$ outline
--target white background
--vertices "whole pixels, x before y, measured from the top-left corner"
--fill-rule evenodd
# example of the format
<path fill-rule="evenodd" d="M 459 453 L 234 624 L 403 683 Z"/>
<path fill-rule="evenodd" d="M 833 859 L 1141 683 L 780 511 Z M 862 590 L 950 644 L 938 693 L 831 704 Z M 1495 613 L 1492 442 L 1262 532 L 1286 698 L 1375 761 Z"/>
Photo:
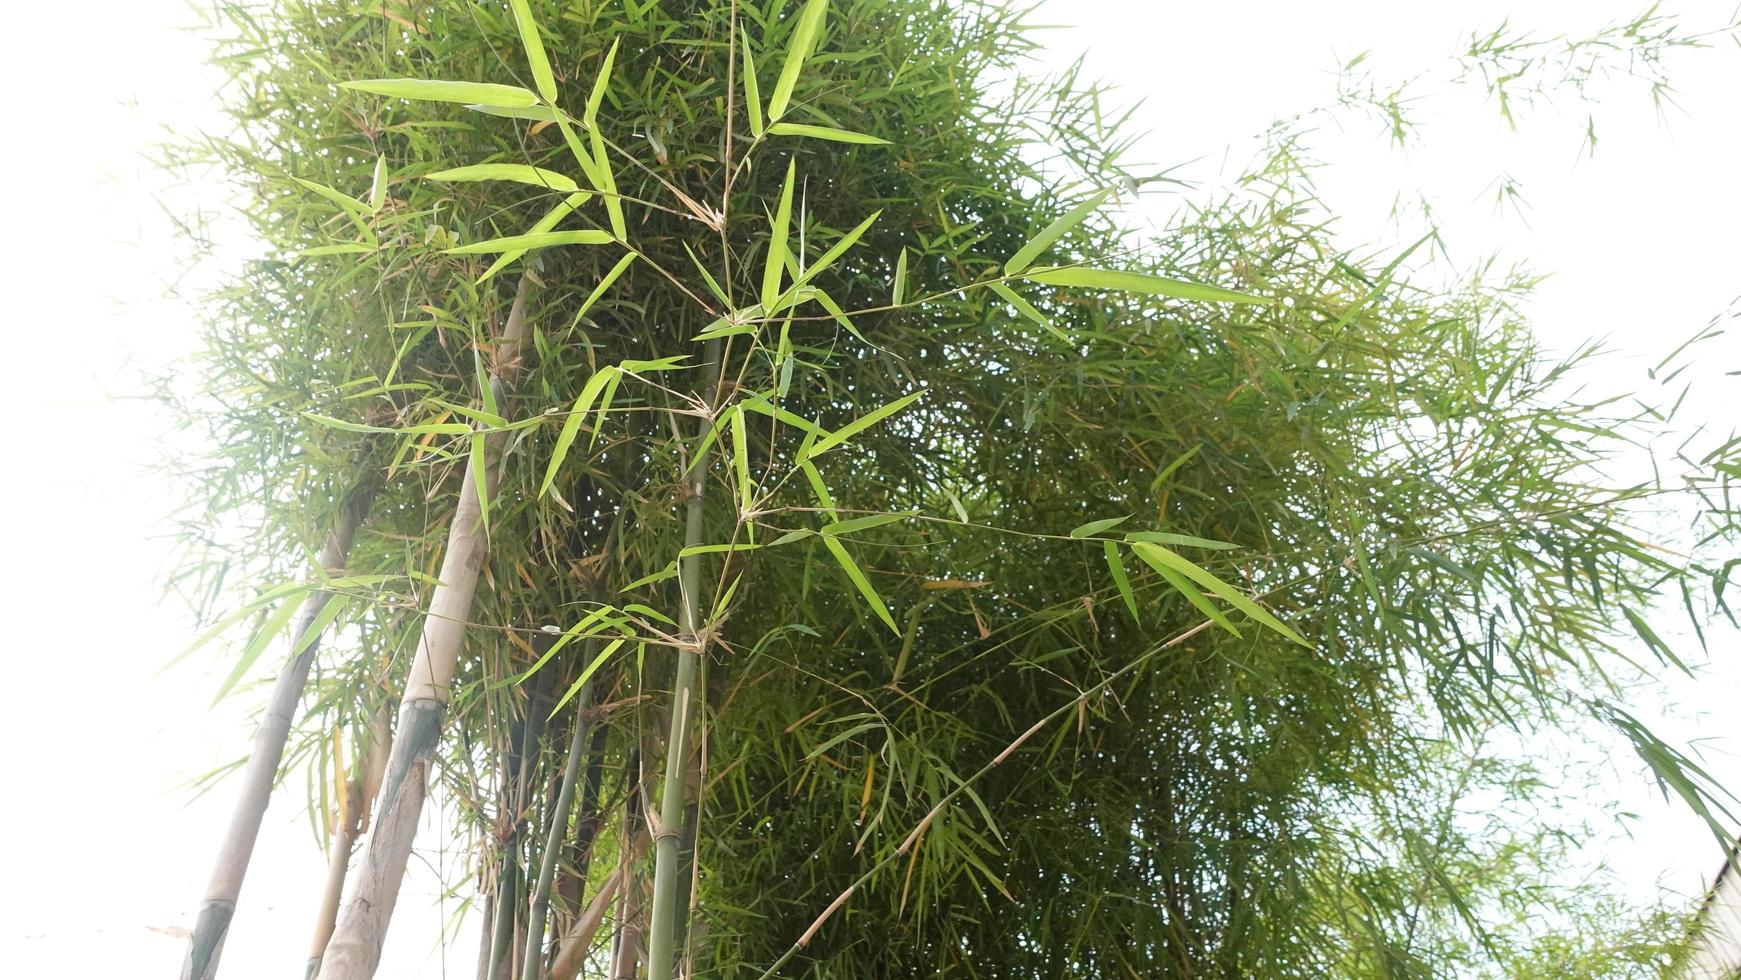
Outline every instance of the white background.
<path fill-rule="evenodd" d="M 246 751 L 246 698 L 208 707 L 221 674 L 204 661 L 156 674 L 189 638 L 182 607 L 159 598 L 168 545 L 157 533 L 177 491 L 153 466 L 166 432 L 136 379 L 190 353 L 197 330 L 187 305 L 164 298 L 177 246 L 153 195 L 167 183 L 140 154 L 167 134 L 220 128 L 191 14 L 176 0 L 19 5 L 3 34 L 8 146 L 0 152 L 7 335 L 4 499 L 11 520 L 4 566 L 6 682 L 0 722 L 7 786 L 0 822 L 11 886 L 0 891 L 0 959 L 12 975 L 168 975 L 177 968 L 233 787 L 193 801 L 181 783 Z M 1450 58 L 1473 29 L 1490 29 L 1509 14 L 1519 28 L 1576 32 L 1637 13 L 1626 3 L 1223 2 L 1214 4 L 1055 0 L 1038 20 L 1075 27 L 1043 34 L 1050 68 L 1088 52 L 1086 74 L 1119 84 L 1113 99 L 1147 99 L 1136 124 L 1152 132 L 1137 156 L 1209 184 L 1247 160 L 1271 119 L 1332 102 L 1338 62 L 1369 48 L 1380 79 L 1421 76 L 1422 142 L 1397 151 L 1371 120 L 1320 118 L 1313 144 L 1329 165 L 1318 179 L 1351 244 L 1413 240 L 1384 222 L 1399 191 L 1433 198 L 1453 262 L 1465 268 L 1492 251 L 1552 274 L 1530 309 L 1541 335 L 1561 351 L 1599 335 L 1616 351 L 1592 378 L 1597 388 L 1643 387 L 1643 367 L 1729 306 L 1741 290 L 1741 194 L 1736 187 L 1741 54 L 1730 43 L 1672 61 L 1680 108 L 1661 118 L 1636 84 L 1602 88 L 1599 153 L 1579 159 L 1584 108 L 1573 100 L 1537 108 L 1513 134 L 1476 89 L 1450 85 Z M 324 858 L 300 808 L 300 783 L 274 801 L 225 956 L 226 976 L 299 976 Z M 1618 757 L 1601 790 L 1639 814 L 1629 839 L 1592 840 L 1586 858 L 1608 860 L 1637 895 L 1652 895 L 1659 881 L 1690 895 L 1721 859 L 1709 837 L 1684 811 L 1663 805 L 1631 757 Z M 1713 647 L 1708 674 L 1640 699 L 1638 713 L 1670 736 L 1701 741 L 1713 769 L 1741 787 L 1736 741 L 1741 674 L 1732 635 Z M 444 976 L 435 947 L 442 915 L 426 873 L 405 893 L 383 976 Z M 1691 403 L 1691 413 L 1726 431 L 1735 421 L 1737 345 L 1728 337 L 1706 357 L 1716 381 Z M 1522 217 L 1494 210 L 1490 182 L 1503 172 L 1519 180 L 1531 205 Z M 1694 28 L 1716 28 L 1735 16 L 1725 2 L 1665 4 Z M 472 927 L 447 954 L 445 968 L 470 976 Z"/>

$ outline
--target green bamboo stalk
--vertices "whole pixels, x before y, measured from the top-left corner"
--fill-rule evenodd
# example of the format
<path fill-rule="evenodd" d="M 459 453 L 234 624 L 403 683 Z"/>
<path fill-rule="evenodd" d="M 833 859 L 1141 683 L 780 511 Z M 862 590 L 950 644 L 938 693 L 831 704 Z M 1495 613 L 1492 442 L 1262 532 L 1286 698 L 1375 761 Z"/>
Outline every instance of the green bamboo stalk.
<path fill-rule="evenodd" d="M 560 789 L 550 815 L 548 832 L 537 879 L 532 889 L 525 944 L 524 980 L 538 980 L 544 960 L 543 941 L 551 889 L 562 846 L 562 840 L 567 832 L 569 815 L 585 752 L 593 685 L 589 682 L 579 694 L 574 730 L 569 747 Z M 596 651 L 597 639 L 588 639 L 582 663 L 590 663 Z"/>
<path fill-rule="evenodd" d="M 492 491 L 498 482 L 500 458 L 508 433 L 492 432 L 483 437 L 485 487 L 476 484 L 479 467 L 466 465 L 457 507 L 449 529 L 447 548 L 402 699 L 400 719 L 389 760 L 378 824 L 364 851 L 360 867 L 318 975 L 323 980 L 367 980 L 375 973 L 408 860 L 446 714 L 452 681 L 481 570 L 489 552 L 479 490 Z M 525 307 L 531 280 L 523 274 L 497 349 L 495 367 L 489 382 L 500 406 L 520 373 L 521 346 L 527 334 Z"/>
<path fill-rule="evenodd" d="M 502 860 L 497 889 L 497 915 L 491 944 L 492 952 L 489 974 L 493 978 L 504 978 L 505 967 L 512 962 L 517 931 L 515 927 L 523 874 L 519 853 L 532 779 L 537 770 L 544 726 L 548 712 L 549 693 L 554 673 L 541 670 L 535 684 L 521 729 L 517 770 L 505 796 L 505 806 L 513 818 L 500 851 Z M 547 645 L 554 640 L 540 635 L 540 645 Z"/>
<path fill-rule="evenodd" d="M 699 554 L 690 554 L 681 559 L 680 570 L 682 644 L 678 648 L 658 824 L 656 829 L 654 885 L 648 932 L 648 980 L 671 980 L 679 921 L 688 911 L 678 905 L 678 880 L 682 870 L 680 839 L 685 803 L 685 772 L 689 757 L 688 732 L 701 646 L 701 571 Z M 687 478 L 685 549 L 691 549 L 703 543 L 704 496 L 707 473 L 707 454 L 699 451 L 690 462 Z M 718 340 L 709 342 L 707 378 L 703 392 L 714 386 L 721 365 Z"/>
<path fill-rule="evenodd" d="M 289 663 L 276 679 L 241 780 L 242 787 L 193 929 L 180 974 L 181 980 L 211 980 L 215 977 L 222 950 L 283 755 L 296 708 L 300 702 L 321 637 L 315 635 Z M 318 560 L 325 573 L 334 574 L 343 569 L 356 533 L 379 486 L 374 478 L 365 480 L 349 493 Z M 290 633 L 293 643 L 304 637 L 331 597 L 328 592 L 311 592 L 296 615 Z"/>

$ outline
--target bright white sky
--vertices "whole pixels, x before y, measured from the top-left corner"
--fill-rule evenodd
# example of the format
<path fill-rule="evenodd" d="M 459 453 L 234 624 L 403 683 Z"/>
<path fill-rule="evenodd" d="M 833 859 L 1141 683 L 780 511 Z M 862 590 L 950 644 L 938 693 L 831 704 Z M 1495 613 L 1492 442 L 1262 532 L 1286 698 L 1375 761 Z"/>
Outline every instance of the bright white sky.
<path fill-rule="evenodd" d="M 188 640 L 187 620 L 177 602 L 160 603 L 156 583 L 169 551 L 156 522 L 174 503 L 174 487 L 150 468 L 166 432 L 135 378 L 189 352 L 197 329 L 187 306 L 163 298 L 176 244 L 152 194 L 165 184 L 140 153 L 166 130 L 217 129 L 203 57 L 181 0 L 84 2 L 73 24 L 60 4 L 22 4 L 1 41 L 14 140 L 3 158 L 9 230 L 0 240 L 16 337 L 9 477 L 0 488 L 17 522 L 3 576 L 13 669 L 1 728 L 12 789 L 0 814 L 14 886 L 0 891 L 0 958 L 19 976 L 120 973 L 162 977 L 176 969 L 233 787 L 191 802 L 182 782 L 245 751 L 244 700 L 207 707 L 222 673 L 203 662 L 154 675 Z M 1075 27 L 1046 34 L 1053 66 L 1088 52 L 1087 72 L 1148 101 L 1137 122 L 1152 132 L 1138 156 L 1207 183 L 1247 160 L 1271 119 L 1331 102 L 1338 62 L 1369 48 L 1380 80 L 1422 75 L 1422 142 L 1406 152 L 1391 149 L 1375 123 L 1323 121 L 1313 145 L 1329 165 L 1319 182 L 1353 244 L 1416 238 L 1385 228 L 1395 192 L 1423 191 L 1433 199 L 1454 261 L 1466 266 L 1492 250 L 1552 275 L 1531 307 L 1540 333 L 1559 350 L 1602 335 L 1617 352 L 1592 379 L 1596 388 L 1638 389 L 1646 366 L 1741 295 L 1741 198 L 1733 178 L 1741 147 L 1732 96 L 1741 89 L 1741 54 L 1730 45 L 1673 60 L 1680 110 L 1660 120 L 1637 85 L 1602 89 L 1600 153 L 1580 160 L 1581 106 L 1542 107 L 1512 134 L 1477 90 L 1445 85 L 1459 41 L 1512 15 L 1518 27 L 1578 32 L 1637 12 L 1631 0 L 1396 5 L 1393 1 L 1173 3 L 1144 0 L 1054 0 L 1043 20 Z M 274 803 L 224 959 L 228 976 L 298 975 L 324 860 L 300 808 L 300 782 Z M 1694 893 L 1721 858 L 1698 822 L 1656 797 L 1629 755 L 1618 757 L 1602 788 L 1639 815 L 1630 841 L 1591 844 L 1641 896 L 1661 883 Z M 1668 736 L 1701 740 L 1713 770 L 1741 787 L 1736 705 L 1741 703 L 1741 671 L 1732 634 L 1714 644 L 1707 674 L 1639 700 L 1637 713 Z M 443 914 L 425 875 L 406 894 L 382 976 L 443 975 L 433 946 Z M 1740 348 L 1731 336 L 1707 349 L 1711 384 L 1689 413 L 1726 432 L 1734 423 Z M 1490 182 L 1503 172 L 1520 181 L 1530 205 L 1523 218 L 1494 212 Z M 1705 30 L 1734 17 L 1731 0 L 1664 4 Z M 444 964 L 470 975 L 472 927 Z"/>

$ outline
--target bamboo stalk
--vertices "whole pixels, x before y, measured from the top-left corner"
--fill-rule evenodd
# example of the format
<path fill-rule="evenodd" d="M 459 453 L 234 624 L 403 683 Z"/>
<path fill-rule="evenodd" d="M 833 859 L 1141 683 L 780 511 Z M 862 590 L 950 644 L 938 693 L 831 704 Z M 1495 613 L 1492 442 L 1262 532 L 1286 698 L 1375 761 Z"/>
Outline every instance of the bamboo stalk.
<path fill-rule="evenodd" d="M 441 570 L 401 702 L 400 717 L 387 770 L 378 824 L 368 843 L 319 973 L 320 980 L 366 980 L 375 973 L 411 850 L 447 708 L 450 690 L 476 588 L 488 549 L 476 476 L 479 467 L 466 466 Z M 520 371 L 520 349 L 527 332 L 525 308 L 531 277 L 523 274 L 502 336 L 490 382 L 500 406 Z M 493 490 L 498 481 L 500 457 L 507 433 L 491 432 L 483 438 L 485 490 Z"/>
<path fill-rule="evenodd" d="M 698 664 L 704 643 L 701 633 L 701 571 L 699 554 L 687 554 L 680 563 L 682 645 L 678 646 L 660 810 L 656 829 L 654 885 L 648 932 L 648 980 L 671 980 L 679 919 L 686 917 L 687 906 L 679 907 L 678 883 L 681 872 L 680 829 L 684 817 L 686 772 L 689 757 L 688 734 Z M 702 545 L 707 454 L 697 453 L 686 474 L 686 514 L 685 549 Z M 719 341 L 709 341 L 707 387 L 713 387 L 720 368 Z"/>
<path fill-rule="evenodd" d="M 500 850 L 502 862 L 498 882 L 497 916 L 492 941 L 490 976 L 499 980 L 513 975 L 514 946 L 519 934 L 516 928 L 519 905 L 519 893 L 524 876 L 519 853 L 526 822 L 524 816 L 528 809 L 531 784 L 539 763 L 544 725 L 548 711 L 549 694 L 554 672 L 541 671 L 536 681 L 522 726 L 517 770 L 505 796 L 507 812 L 513 817 Z M 553 640 L 540 636 L 540 647 L 547 646 Z"/>
<path fill-rule="evenodd" d="M 277 677 L 242 777 L 242 789 L 220 848 L 190 940 L 180 975 L 183 980 L 212 980 L 216 974 L 222 949 L 277 775 L 295 712 L 301 700 L 320 639 L 316 635 Z M 321 568 L 330 574 L 342 570 L 357 531 L 379 486 L 373 478 L 361 482 L 347 497 L 319 558 Z M 326 591 L 309 593 L 293 622 L 290 634 L 293 644 L 304 636 L 331 596 Z"/>
<path fill-rule="evenodd" d="M 328 874 L 316 920 L 316 924 L 305 971 L 305 980 L 315 976 L 335 925 L 352 851 L 357 840 L 369 827 L 374 796 L 378 791 L 386 769 L 391 717 L 384 701 L 372 714 L 362 770 L 358 777 L 347 781 L 345 789 L 345 819 L 335 831 L 329 854 Z"/>
<path fill-rule="evenodd" d="M 579 775 L 585 751 L 593 686 L 589 681 L 579 694 L 574 728 L 557 799 L 551 810 L 546 841 L 537 879 L 532 889 L 525 944 L 524 980 L 538 980 L 543 961 L 543 938 L 551 891 Z M 588 639 L 582 663 L 591 663 L 597 645 L 597 639 Z"/>
<path fill-rule="evenodd" d="M 560 949 L 547 974 L 546 980 L 574 980 L 585 962 L 600 926 L 623 881 L 624 868 L 620 865 L 609 874 L 586 909 L 561 942 Z"/>

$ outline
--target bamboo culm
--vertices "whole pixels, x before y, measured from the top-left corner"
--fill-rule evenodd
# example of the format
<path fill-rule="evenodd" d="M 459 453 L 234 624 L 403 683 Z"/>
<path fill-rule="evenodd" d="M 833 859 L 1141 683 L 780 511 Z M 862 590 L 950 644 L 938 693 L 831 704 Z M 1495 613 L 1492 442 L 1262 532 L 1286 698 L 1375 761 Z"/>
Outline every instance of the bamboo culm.
<path fill-rule="evenodd" d="M 300 703 L 321 638 L 316 636 L 288 663 L 275 682 L 242 777 L 242 786 L 191 935 L 180 974 L 181 980 L 212 980 L 215 976 L 228 930 L 278 772 L 296 709 Z M 320 565 L 327 574 L 339 573 L 346 562 L 354 537 L 372 502 L 378 484 L 371 478 L 350 491 L 320 554 Z M 328 592 L 310 592 L 294 619 L 290 634 L 293 643 L 304 637 L 331 597 Z"/>
<path fill-rule="evenodd" d="M 698 664 L 702 650 L 700 555 L 690 554 L 681 559 L 680 572 L 682 645 L 678 647 L 659 817 L 656 830 L 654 884 L 648 929 L 648 980 L 672 980 L 679 919 L 686 915 L 687 907 L 679 907 L 679 877 L 682 873 L 679 837 L 685 809 L 686 770 L 689 756 L 688 735 Z M 702 544 L 707 455 L 699 453 L 690 462 L 687 480 L 685 548 L 690 549 Z M 707 378 L 703 391 L 715 386 L 720 368 L 719 340 L 709 341 Z"/>
<path fill-rule="evenodd" d="M 557 798 L 550 812 L 549 826 L 537 878 L 531 890 L 525 949 L 523 980 L 538 980 L 544 960 L 543 941 L 551 889 L 563 842 L 585 752 L 593 685 L 589 682 L 579 694 L 574 727 Z M 596 652 L 597 640 L 588 640 L 582 662 L 590 664 Z"/>
<path fill-rule="evenodd" d="M 373 802 L 384 778 L 391 735 L 391 715 L 389 704 L 383 701 L 372 714 L 361 769 L 357 776 L 346 782 L 344 818 L 335 829 L 330 851 L 328 872 L 305 970 L 305 980 L 316 975 L 327 944 L 333 932 L 351 856 L 356 842 L 370 825 Z"/>
<path fill-rule="evenodd" d="M 467 464 L 448 536 L 447 548 L 401 701 L 400 714 L 382 790 L 380 811 L 318 975 L 321 980 L 368 980 L 378 967 L 384 940 L 406 869 L 446 713 L 452 681 L 488 546 L 475 467 Z M 501 406 L 520 371 L 521 348 L 527 333 L 525 307 L 530 288 L 530 275 L 522 275 L 503 334 L 499 339 L 490 383 Z M 494 431 L 483 437 L 485 491 L 492 497 L 507 433 Z"/>

